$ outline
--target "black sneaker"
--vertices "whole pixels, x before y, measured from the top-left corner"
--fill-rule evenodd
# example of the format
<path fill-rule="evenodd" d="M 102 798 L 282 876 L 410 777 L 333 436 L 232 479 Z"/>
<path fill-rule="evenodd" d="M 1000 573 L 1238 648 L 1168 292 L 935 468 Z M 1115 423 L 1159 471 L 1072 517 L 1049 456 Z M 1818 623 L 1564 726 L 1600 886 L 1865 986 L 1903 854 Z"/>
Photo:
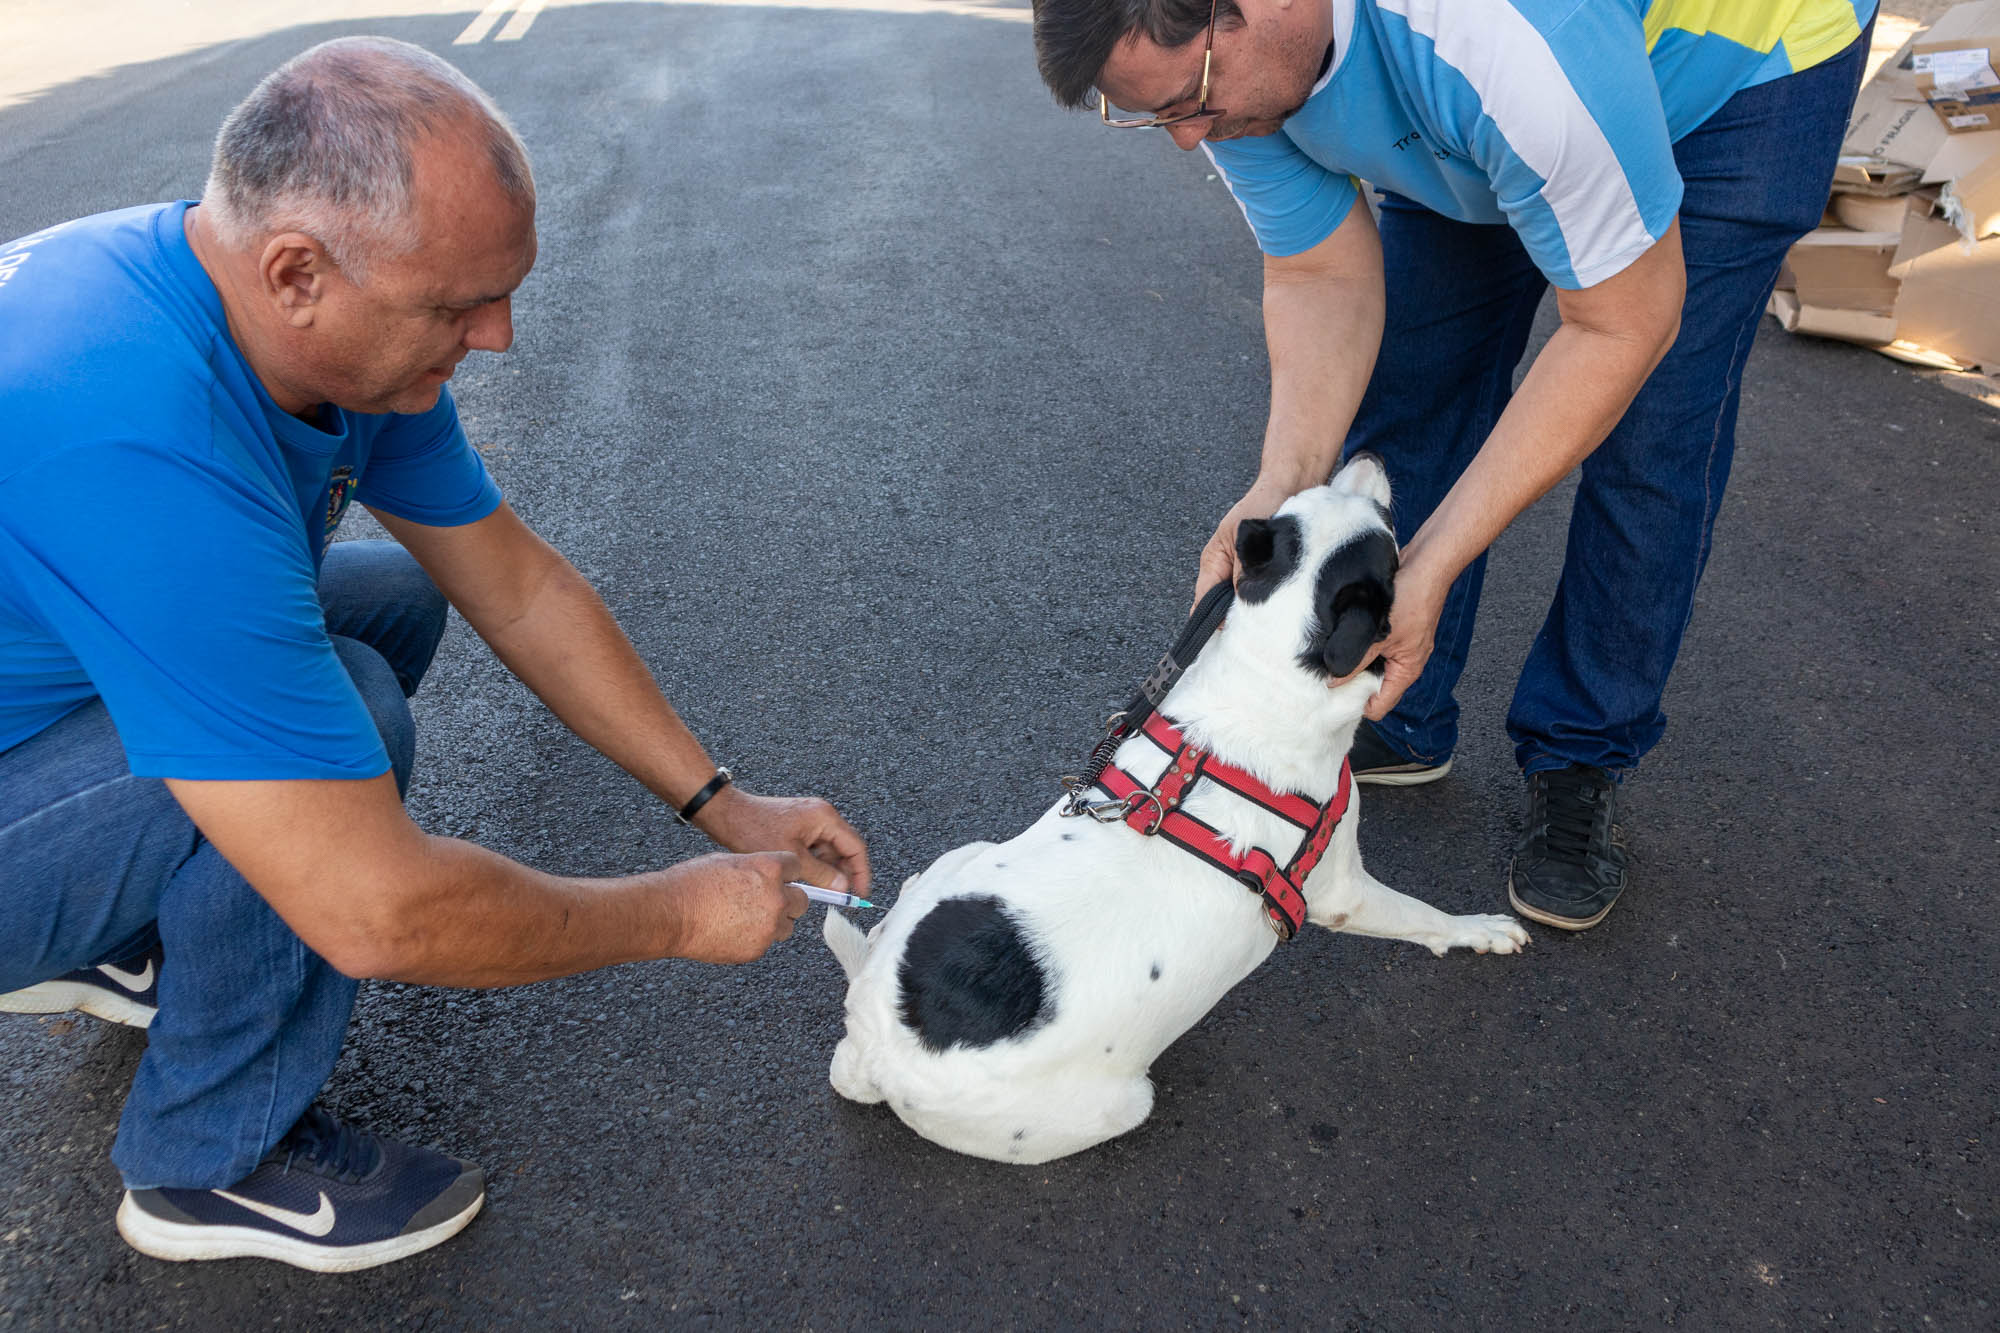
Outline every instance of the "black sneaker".
<path fill-rule="evenodd" d="M 1443 778 L 1451 770 L 1452 762 L 1448 756 L 1440 764 L 1430 764 L 1411 760 L 1394 750 L 1369 721 L 1363 720 L 1357 728 L 1348 756 L 1350 768 L 1355 781 L 1371 785 L 1400 786 L 1422 785 Z"/>
<path fill-rule="evenodd" d="M 269 1258 L 319 1272 L 344 1272 L 383 1264 L 428 1249 L 464 1229 L 484 1202 L 483 1171 L 443 1155 L 372 1136 L 312 1107 L 251 1174 L 227 1190 L 159 1189 L 128 1191 L 116 1217 L 120 1234 L 137 1250 L 155 1258 L 176 1261 L 245 1257 Z"/>
<path fill-rule="evenodd" d="M 148 1028 L 157 1010 L 158 971 L 164 953 L 157 944 L 149 951 L 117 963 L 82 969 L 0 996 L 0 1012 L 44 1014 L 81 1011 L 111 1022 L 141 1028 Z"/>
<path fill-rule="evenodd" d="M 1627 859 L 1616 817 L 1617 785 L 1604 770 L 1586 765 L 1536 773 L 1528 778 L 1528 810 L 1525 829 L 1509 871 L 1509 899 L 1519 913 L 1540 923 L 1575 931 L 1592 927 L 1605 917 L 1627 884 Z"/>

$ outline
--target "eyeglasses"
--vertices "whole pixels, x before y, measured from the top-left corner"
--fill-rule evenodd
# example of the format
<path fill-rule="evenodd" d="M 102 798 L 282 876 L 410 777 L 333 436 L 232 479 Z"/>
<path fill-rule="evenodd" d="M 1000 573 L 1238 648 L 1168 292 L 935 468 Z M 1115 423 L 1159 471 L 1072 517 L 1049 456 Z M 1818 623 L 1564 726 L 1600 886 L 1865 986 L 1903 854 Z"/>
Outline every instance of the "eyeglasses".
<path fill-rule="evenodd" d="M 1198 104 L 1195 110 L 1178 114 L 1114 119 L 1110 114 L 1111 108 L 1107 95 L 1100 90 L 1100 111 L 1103 123 L 1112 128 L 1135 128 L 1164 127 L 1203 117 L 1221 115 L 1221 110 L 1209 110 L 1208 105 L 1217 4 L 1217 0 L 1212 0 L 1206 36 Z"/>

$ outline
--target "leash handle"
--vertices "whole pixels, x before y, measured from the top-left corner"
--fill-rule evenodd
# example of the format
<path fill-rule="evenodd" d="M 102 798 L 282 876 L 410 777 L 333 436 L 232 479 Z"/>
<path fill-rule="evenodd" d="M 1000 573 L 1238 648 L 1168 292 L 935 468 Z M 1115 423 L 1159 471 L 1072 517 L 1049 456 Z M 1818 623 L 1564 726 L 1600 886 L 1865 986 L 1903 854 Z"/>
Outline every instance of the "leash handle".
<path fill-rule="evenodd" d="M 1233 586 L 1226 580 L 1211 588 L 1197 604 L 1180 636 L 1140 686 L 1140 697 L 1147 701 L 1146 716 L 1156 709 L 1227 615 L 1234 598 Z M 1133 724 L 1135 729 L 1146 720 L 1143 714 Z"/>

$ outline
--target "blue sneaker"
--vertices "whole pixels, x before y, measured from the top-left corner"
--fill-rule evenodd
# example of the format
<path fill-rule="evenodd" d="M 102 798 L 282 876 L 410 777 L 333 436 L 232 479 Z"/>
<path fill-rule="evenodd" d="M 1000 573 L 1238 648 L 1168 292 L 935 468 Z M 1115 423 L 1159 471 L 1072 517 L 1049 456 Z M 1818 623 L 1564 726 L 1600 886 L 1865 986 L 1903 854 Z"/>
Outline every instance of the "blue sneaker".
<path fill-rule="evenodd" d="M 345 1272 L 387 1263 L 433 1247 L 466 1227 L 484 1202 L 483 1171 L 442 1154 L 372 1136 L 312 1107 L 249 1176 L 228 1189 L 153 1189 L 128 1191 L 116 1217 L 120 1234 L 139 1252 L 170 1262 L 257 1256 L 320 1272 Z"/>
<path fill-rule="evenodd" d="M 141 1028 L 149 1027 L 158 1008 L 158 971 L 164 955 L 157 943 L 151 950 L 119 962 L 75 970 L 48 981 L 0 995 L 0 1012 L 45 1014 L 81 1011 L 111 1022 Z"/>

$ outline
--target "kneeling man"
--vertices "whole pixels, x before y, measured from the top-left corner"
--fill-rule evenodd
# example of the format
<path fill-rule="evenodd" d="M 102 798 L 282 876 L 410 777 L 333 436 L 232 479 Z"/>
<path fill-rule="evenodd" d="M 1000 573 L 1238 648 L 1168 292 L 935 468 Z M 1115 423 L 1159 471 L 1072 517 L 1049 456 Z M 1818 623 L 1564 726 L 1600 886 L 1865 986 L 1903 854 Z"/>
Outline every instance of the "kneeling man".
<path fill-rule="evenodd" d="M 731 784 L 679 720 L 594 591 L 510 511 L 463 433 L 444 383 L 467 352 L 509 347 L 511 295 L 535 262 L 534 187 L 523 145 L 488 99 L 448 63 L 404 43 L 363 37 L 316 46 L 267 78 L 224 122 L 204 198 L 81 218 L 0 247 L 0 913 L 0 1004 L 19 1013 L 78 1008 L 151 1029 L 112 1152 L 127 1189 L 117 1221 L 133 1246 L 168 1260 L 259 1254 L 323 1271 L 367 1267 L 431 1246 L 466 1225 L 484 1197 L 476 1167 L 361 1132 L 312 1105 L 336 1062 L 360 976 L 456 986 L 510 986 L 642 958 L 750 961 L 788 934 L 807 903 L 790 879 L 866 891 L 865 845 L 826 802 L 754 796 Z M 441 637 L 448 602 L 578 735 L 733 852 L 617 880 L 563 879 L 415 827 L 402 808 L 415 742 L 408 704 Z M 350 500 L 367 505 L 397 541 L 328 543 Z"/>

